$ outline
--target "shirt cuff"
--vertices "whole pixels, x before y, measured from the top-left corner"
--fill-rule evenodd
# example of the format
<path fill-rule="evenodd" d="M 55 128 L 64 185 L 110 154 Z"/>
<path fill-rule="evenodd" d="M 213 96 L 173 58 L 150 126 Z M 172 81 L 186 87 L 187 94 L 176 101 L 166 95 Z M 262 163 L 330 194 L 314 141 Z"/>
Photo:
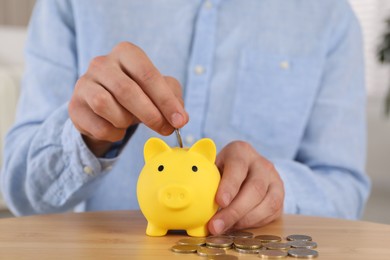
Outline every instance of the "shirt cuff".
<path fill-rule="evenodd" d="M 80 161 L 80 165 L 82 165 L 84 173 L 91 175 L 97 175 L 102 172 L 109 171 L 117 160 L 118 156 L 110 158 L 100 158 L 96 157 L 88 147 L 84 141 L 81 134 L 74 126 L 71 120 L 69 118 L 66 123 L 64 128 L 63 137 L 72 137 L 70 138 L 64 138 L 63 142 L 65 148 L 74 146 L 74 144 L 68 142 L 74 142 L 79 149 L 78 150 Z"/>
<path fill-rule="evenodd" d="M 58 179 L 49 187 L 43 198 L 43 201 L 52 206 L 61 207 L 77 199 L 76 197 L 82 196 L 91 184 L 94 183 L 103 176 L 108 171 L 109 171 L 118 158 L 113 158 L 109 159 L 105 158 L 97 158 L 89 149 L 85 143 L 81 135 L 74 126 L 70 119 L 67 119 L 62 130 L 61 141 L 64 154 L 63 153 L 64 166 L 68 170 L 62 172 Z"/>

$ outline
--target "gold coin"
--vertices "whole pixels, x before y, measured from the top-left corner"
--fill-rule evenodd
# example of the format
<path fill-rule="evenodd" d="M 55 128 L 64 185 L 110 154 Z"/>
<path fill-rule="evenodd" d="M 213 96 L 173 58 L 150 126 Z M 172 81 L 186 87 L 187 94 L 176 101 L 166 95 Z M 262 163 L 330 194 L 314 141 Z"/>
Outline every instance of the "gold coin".
<path fill-rule="evenodd" d="M 305 235 L 293 234 L 295 235 L 290 235 L 286 237 L 287 240 L 292 241 L 312 241 L 312 237 Z"/>
<path fill-rule="evenodd" d="M 260 250 L 258 256 L 263 259 L 277 259 L 286 258 L 288 254 L 285 252 L 278 250 Z"/>
<path fill-rule="evenodd" d="M 174 252 L 179 253 L 195 253 L 197 251 L 198 247 L 199 246 L 193 245 L 176 245 L 172 246 L 171 250 Z"/>
<path fill-rule="evenodd" d="M 225 236 L 211 236 L 206 238 L 206 245 L 209 246 L 213 247 L 224 248 L 231 247 L 231 246 L 233 243 L 233 239 Z"/>
<path fill-rule="evenodd" d="M 258 249 L 246 249 L 235 247 L 234 246 L 234 250 L 238 252 L 238 253 L 245 254 L 258 254 L 261 249 L 260 248 Z"/>
<path fill-rule="evenodd" d="M 258 239 L 262 241 L 261 242 L 265 243 L 272 242 L 279 242 L 283 239 L 281 237 L 273 235 L 259 235 L 254 237 L 256 238 L 254 239 Z"/>
<path fill-rule="evenodd" d="M 208 259 L 211 260 L 238 260 L 238 257 L 233 255 L 216 255 L 214 256 L 209 256 Z"/>
<path fill-rule="evenodd" d="M 231 231 L 224 234 L 224 235 L 234 238 L 251 238 L 253 237 L 253 233 L 244 231 L 239 231 L 240 230 L 236 231 Z"/>
<path fill-rule="evenodd" d="M 205 244 L 205 238 L 183 238 L 185 239 L 180 239 L 177 243 L 177 244 L 182 245 L 196 245 L 200 246 Z"/>
<path fill-rule="evenodd" d="M 282 250 L 286 250 L 292 247 L 291 246 L 289 243 L 272 242 L 270 242 L 265 244 L 264 243 L 264 247 L 268 248 L 266 249 Z"/>
<path fill-rule="evenodd" d="M 314 258 L 318 256 L 318 252 L 314 250 L 310 249 L 307 249 L 299 248 L 297 249 L 291 249 L 288 251 L 288 255 L 297 258 Z"/>
<path fill-rule="evenodd" d="M 301 248 L 312 249 L 317 247 L 317 243 L 312 241 L 301 241 L 297 240 L 299 241 L 293 241 L 289 242 L 290 246 L 294 248 Z"/>
<path fill-rule="evenodd" d="M 251 238 L 236 238 L 235 240 L 234 238 L 234 243 L 235 247 L 243 249 L 257 249 L 262 247 L 262 244 L 260 240 L 259 239 Z"/>
<path fill-rule="evenodd" d="M 225 255 L 226 253 L 226 251 L 224 249 L 216 248 L 198 247 L 197 252 L 198 255 L 201 256 L 210 256 L 221 255 Z"/>

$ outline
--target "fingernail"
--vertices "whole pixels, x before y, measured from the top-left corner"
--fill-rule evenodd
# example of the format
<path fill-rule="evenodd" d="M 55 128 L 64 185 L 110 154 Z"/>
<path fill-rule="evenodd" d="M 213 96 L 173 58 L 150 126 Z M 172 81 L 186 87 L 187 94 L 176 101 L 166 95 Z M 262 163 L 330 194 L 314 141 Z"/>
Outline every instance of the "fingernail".
<path fill-rule="evenodd" d="M 225 207 L 229 205 L 230 203 L 231 197 L 229 193 L 224 193 L 222 196 L 222 200 L 224 204 L 223 206 Z"/>
<path fill-rule="evenodd" d="M 172 114 L 171 119 L 171 121 L 174 127 L 178 127 L 182 125 L 184 123 L 184 119 L 183 115 L 180 115 L 182 114 L 175 112 L 177 113 Z"/>
<path fill-rule="evenodd" d="M 218 219 L 214 221 L 213 224 L 214 229 L 217 234 L 221 234 L 224 230 L 225 226 L 224 221 L 220 219 Z"/>

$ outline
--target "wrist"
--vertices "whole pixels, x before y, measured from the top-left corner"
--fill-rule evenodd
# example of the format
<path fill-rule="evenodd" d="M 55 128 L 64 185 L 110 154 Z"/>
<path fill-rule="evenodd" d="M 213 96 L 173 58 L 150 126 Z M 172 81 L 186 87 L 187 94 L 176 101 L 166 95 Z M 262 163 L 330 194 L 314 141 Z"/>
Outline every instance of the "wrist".
<path fill-rule="evenodd" d="M 85 135 L 82 135 L 82 137 L 85 143 L 92 153 L 97 157 L 103 157 L 110 149 L 113 143 L 112 142 L 99 140 L 92 137 L 89 137 Z"/>

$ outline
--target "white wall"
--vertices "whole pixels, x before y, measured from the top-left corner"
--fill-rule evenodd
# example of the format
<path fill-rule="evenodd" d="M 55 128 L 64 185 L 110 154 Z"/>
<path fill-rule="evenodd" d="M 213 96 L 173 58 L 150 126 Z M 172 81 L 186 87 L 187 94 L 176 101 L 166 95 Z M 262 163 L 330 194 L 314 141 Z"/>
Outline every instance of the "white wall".
<path fill-rule="evenodd" d="M 0 0 L 0 25 L 25 26 L 29 19 L 31 11 L 36 0 Z"/>
<path fill-rule="evenodd" d="M 366 210 L 364 217 L 365 220 L 386 223 L 390 224 L 390 121 L 390 117 L 385 117 L 384 112 L 384 98 L 390 86 L 390 66 L 381 64 L 377 60 L 377 55 L 378 47 L 382 39 L 385 27 L 385 20 L 390 18 L 390 0 L 350 0 L 351 4 L 360 20 L 364 38 L 365 46 L 366 80 L 368 96 L 367 116 L 368 126 L 367 168 L 367 171 L 372 180 L 372 192 Z"/>

